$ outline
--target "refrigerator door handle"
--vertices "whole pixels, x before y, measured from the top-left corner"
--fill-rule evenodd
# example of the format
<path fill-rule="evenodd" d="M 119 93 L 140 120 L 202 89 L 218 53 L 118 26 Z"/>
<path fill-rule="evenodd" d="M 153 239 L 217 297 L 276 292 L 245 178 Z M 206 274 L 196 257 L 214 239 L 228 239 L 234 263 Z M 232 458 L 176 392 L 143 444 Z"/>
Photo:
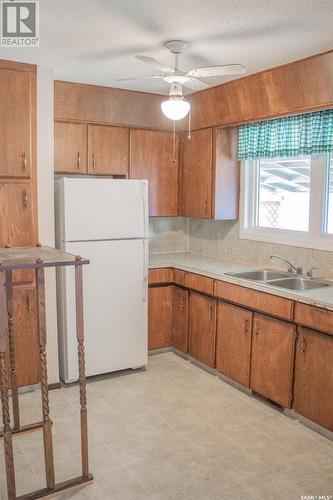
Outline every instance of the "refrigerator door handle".
<path fill-rule="evenodd" d="M 147 242 L 148 241 L 144 240 L 142 241 L 143 247 L 143 302 L 147 302 L 148 282 L 148 269 Z"/>
<path fill-rule="evenodd" d="M 148 237 L 147 224 L 148 219 L 147 208 L 147 182 L 143 182 L 142 187 L 142 196 L 143 208 L 143 212 L 144 232 L 144 237 L 146 238 Z"/>

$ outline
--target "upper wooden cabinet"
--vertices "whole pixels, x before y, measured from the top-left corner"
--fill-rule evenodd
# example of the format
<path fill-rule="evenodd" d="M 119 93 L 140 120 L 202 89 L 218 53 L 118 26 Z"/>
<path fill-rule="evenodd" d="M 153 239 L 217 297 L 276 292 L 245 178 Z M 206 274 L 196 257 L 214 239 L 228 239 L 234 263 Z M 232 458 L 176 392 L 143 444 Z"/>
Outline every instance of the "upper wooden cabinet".
<path fill-rule="evenodd" d="M 333 339 L 327 336 L 306 329 L 300 328 L 298 334 L 296 353 L 293 409 L 300 414 L 332 431 L 333 431 L 333 373 L 332 369 L 333 349 Z"/>
<path fill-rule="evenodd" d="M 250 385 L 250 372 L 251 350 L 252 328 L 252 322 L 253 312 L 231 305 L 220 302 L 218 303 L 217 324 L 216 359 L 216 369 L 230 378 L 247 387 Z"/>
<path fill-rule="evenodd" d="M 0 182 L 0 211 L 1 215 L 0 234 L 0 247 L 11 246 L 24 246 L 35 245 L 37 241 L 36 227 L 33 200 L 33 190 L 31 184 L 27 182 L 11 182 Z"/>
<path fill-rule="evenodd" d="M 76 173 L 80 174 L 87 173 L 87 125 L 75 123 L 55 122 L 54 132 L 55 136 L 55 142 L 54 146 L 55 150 L 55 172 L 62 173 Z"/>
<path fill-rule="evenodd" d="M 260 394 L 268 398 L 284 407 L 290 407 L 292 396 L 292 383 L 294 359 L 294 351 L 296 327 L 293 325 L 267 317 L 255 314 L 253 322 L 252 358 L 251 369 L 251 389 Z"/>
<path fill-rule="evenodd" d="M 175 148 L 173 141 L 173 134 L 165 132 L 132 129 L 130 133 L 130 177 L 134 179 L 148 179 L 149 183 L 149 212 L 150 216 L 178 216 L 178 146 L 179 142 L 177 136 Z"/>
<path fill-rule="evenodd" d="M 192 132 L 191 140 L 184 136 L 182 146 L 181 207 L 182 216 L 211 219 L 230 220 L 238 218 L 239 170 L 239 163 L 237 159 L 237 150 L 238 130 L 235 126 L 231 128 L 203 129 Z"/>
<path fill-rule="evenodd" d="M 129 129 L 124 127 L 97 125 L 88 125 L 88 173 L 93 174 L 128 176 L 129 156 Z"/>
<path fill-rule="evenodd" d="M 36 107 L 36 72 L 31 65 L 29 70 L 25 65 L 20 66 L 22 70 L 9 69 L 3 68 L 1 63 L 0 71 L 0 177 L 14 177 L 29 178 L 32 174 L 34 159 L 34 151 L 33 142 L 35 141 Z M 8 62 L 8 68 L 12 64 Z"/>

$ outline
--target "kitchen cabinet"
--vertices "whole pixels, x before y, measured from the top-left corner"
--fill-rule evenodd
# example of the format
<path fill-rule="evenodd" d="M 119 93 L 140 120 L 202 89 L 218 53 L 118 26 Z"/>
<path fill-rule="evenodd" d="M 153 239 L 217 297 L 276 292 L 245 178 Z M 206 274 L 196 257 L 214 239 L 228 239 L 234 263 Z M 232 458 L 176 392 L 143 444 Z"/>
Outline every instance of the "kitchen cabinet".
<path fill-rule="evenodd" d="M 36 115 L 35 111 L 36 103 L 36 70 L 34 66 L 23 65 L 17 70 L 13 68 L 20 65 L 13 63 L 12 69 L 9 62 L 6 68 L 6 60 L 0 66 L 0 177 L 23 178 L 30 178 L 33 171 L 34 156 L 35 124 Z"/>
<path fill-rule="evenodd" d="M 216 330 L 216 300 L 196 292 L 190 292 L 189 311 L 189 354 L 201 362 L 212 368 L 215 368 L 215 352 Z"/>
<path fill-rule="evenodd" d="M 249 388 L 250 382 L 251 343 L 252 341 L 252 323 L 253 313 L 244 309 L 231 305 L 225 303 L 219 302 L 217 312 L 217 328 L 216 351 L 216 369 L 230 378 Z"/>
<path fill-rule="evenodd" d="M 35 245 L 37 241 L 35 217 L 38 215 L 34 213 L 33 196 L 33 191 L 31 183 L 3 181 L 0 184 L 0 211 L 1 215 L 0 234 L 0 247 L 11 246 L 24 246 Z"/>
<path fill-rule="evenodd" d="M 304 328 L 299 328 L 296 346 L 294 393 L 293 409 L 298 413 L 332 431 L 333 431 L 333 373 L 332 369 L 333 349 L 333 338 Z"/>
<path fill-rule="evenodd" d="M 148 304 L 148 349 L 151 350 L 159 348 L 167 347 L 172 345 L 172 313 L 173 291 L 173 286 L 161 286 L 159 287 L 150 287 L 148 294 L 149 301 Z"/>
<path fill-rule="evenodd" d="M 173 292 L 172 329 L 172 344 L 175 348 L 184 353 L 188 353 L 188 324 L 189 302 L 189 293 L 186 289 L 175 286 Z"/>
<path fill-rule="evenodd" d="M 55 142 L 54 146 L 55 152 L 55 172 L 60 173 L 83 174 L 87 173 L 87 125 L 78 123 L 55 122 L 54 129 Z"/>
<path fill-rule="evenodd" d="M 19 387 L 36 384 L 40 381 L 39 370 L 38 341 L 37 336 L 36 305 L 36 292 L 34 287 L 14 287 L 13 292 L 14 309 L 13 316 L 13 327 L 15 350 L 18 383 Z M 7 348 L 7 362 L 9 367 L 9 353 Z"/>
<path fill-rule="evenodd" d="M 109 126 L 101 125 L 88 125 L 88 173 L 93 174 L 112 175 L 128 177 L 129 157 L 129 129 L 124 127 Z"/>
<path fill-rule="evenodd" d="M 182 216 L 221 220 L 234 220 L 238 218 L 239 176 L 239 163 L 237 159 L 238 143 L 238 131 L 236 127 L 229 128 L 210 128 L 193 131 L 190 139 L 184 136 L 182 144 L 181 207 Z"/>
<path fill-rule="evenodd" d="M 149 212 L 150 216 L 178 216 L 178 135 L 174 146 L 174 141 L 173 134 L 166 132 L 147 130 L 142 130 L 132 129 L 130 133 L 130 177 L 134 179 L 148 179 L 149 183 Z"/>
<path fill-rule="evenodd" d="M 292 395 L 292 383 L 295 339 L 296 333 L 296 328 L 294 325 L 271 318 L 255 314 L 253 322 L 252 357 L 250 382 L 250 386 L 252 390 L 270 399 L 283 407 L 290 407 Z"/>

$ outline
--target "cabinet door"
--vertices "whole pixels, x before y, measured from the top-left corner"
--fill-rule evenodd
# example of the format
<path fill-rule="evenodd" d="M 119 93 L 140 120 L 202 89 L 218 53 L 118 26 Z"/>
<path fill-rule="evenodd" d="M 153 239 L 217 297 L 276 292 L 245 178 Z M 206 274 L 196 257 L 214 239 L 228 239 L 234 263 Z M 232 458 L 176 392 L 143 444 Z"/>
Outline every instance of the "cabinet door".
<path fill-rule="evenodd" d="M 1 215 L 0 234 L 0 247 L 8 246 L 27 246 L 36 244 L 35 237 L 35 229 L 33 209 L 32 189 L 30 184 L 18 183 L 0 182 L 0 211 Z"/>
<path fill-rule="evenodd" d="M 95 125 L 88 125 L 88 152 L 89 156 L 88 167 L 88 172 L 91 174 L 118 175 L 128 177 L 129 149 L 129 129 L 122 127 Z"/>
<path fill-rule="evenodd" d="M 315 332 L 303 329 L 299 329 L 296 351 L 293 409 L 298 413 L 332 431 L 333 431 L 333 372 L 332 368 L 333 350 L 333 337 L 326 336 Z"/>
<path fill-rule="evenodd" d="M 152 216 L 178 216 L 178 136 L 176 139 L 176 144 L 173 143 L 173 135 L 169 133 L 165 132 L 138 130 L 131 130 L 130 149 L 130 177 L 134 179 L 148 179 L 149 183 L 149 214 Z"/>
<path fill-rule="evenodd" d="M 235 306 L 220 302 L 218 303 L 217 324 L 216 366 L 217 370 L 243 385 L 249 388 L 250 380 L 251 341 L 252 333 L 252 321 L 253 313 Z"/>
<path fill-rule="evenodd" d="M 172 342 L 172 300 L 173 286 L 164 286 L 162 287 L 150 287 L 149 290 L 148 315 L 148 348 L 149 350 L 171 346 Z"/>
<path fill-rule="evenodd" d="M 13 292 L 14 312 L 13 318 L 16 361 L 18 380 L 18 385 L 23 386 L 37 384 L 39 381 L 39 369 L 38 348 L 37 335 L 36 312 L 36 297 L 35 288 L 28 288 L 16 287 Z"/>
<path fill-rule="evenodd" d="M 189 319 L 189 352 L 191 356 L 210 367 L 214 368 L 215 364 L 216 323 L 216 300 L 205 296 L 195 292 L 190 292 Z"/>
<path fill-rule="evenodd" d="M 55 171 L 57 172 L 82 174 L 87 172 L 87 126 L 83 124 L 56 122 L 54 127 L 55 139 L 55 160 Z"/>
<path fill-rule="evenodd" d="M 4 70 L 0 69 L 0 74 L 0 177 L 23 177 L 30 178 L 32 169 L 32 141 L 34 136 L 32 126 L 34 122 L 35 90 L 35 74 L 27 71 Z"/>
<path fill-rule="evenodd" d="M 290 407 L 292 390 L 292 380 L 295 337 L 295 326 L 284 322 L 255 314 L 254 316 L 251 371 L 250 386 L 256 392 L 272 400 L 284 407 Z"/>
<path fill-rule="evenodd" d="M 173 312 L 172 310 L 173 318 L 173 341 L 172 345 L 177 349 L 185 353 L 189 352 L 188 351 L 188 321 L 189 299 L 189 292 L 182 288 L 174 287 L 173 296 Z"/>
<path fill-rule="evenodd" d="M 201 218 L 212 218 L 212 189 L 213 161 L 212 155 L 213 143 L 213 138 L 212 129 L 205 129 L 192 132 L 192 140 L 184 139 L 182 157 L 182 215 L 185 216 Z"/>

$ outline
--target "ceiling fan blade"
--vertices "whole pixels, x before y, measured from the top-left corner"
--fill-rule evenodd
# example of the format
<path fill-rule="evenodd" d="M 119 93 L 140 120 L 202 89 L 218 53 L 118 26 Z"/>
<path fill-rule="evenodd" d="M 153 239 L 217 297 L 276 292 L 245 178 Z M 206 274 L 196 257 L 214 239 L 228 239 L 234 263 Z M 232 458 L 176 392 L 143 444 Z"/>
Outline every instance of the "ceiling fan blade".
<path fill-rule="evenodd" d="M 203 90 L 209 87 L 209 85 L 205 82 L 201 81 L 198 79 L 191 77 L 189 77 L 188 81 L 183 84 L 183 86 L 192 90 L 198 91 L 199 90 Z"/>
<path fill-rule="evenodd" d="M 124 78 L 118 78 L 112 80 L 114 81 L 129 81 L 145 79 L 163 79 L 164 77 L 164 75 L 152 75 L 150 76 L 143 76 Z"/>
<path fill-rule="evenodd" d="M 155 58 L 147 56 L 141 55 L 136 55 L 135 58 L 141 61 L 151 65 L 158 69 L 164 73 L 174 73 L 174 69 L 166 65 L 164 65 L 158 62 Z"/>
<path fill-rule="evenodd" d="M 195 68 L 188 72 L 187 76 L 191 76 L 200 78 L 203 77 L 224 76 L 241 74 L 245 73 L 246 69 L 244 66 L 237 64 L 232 64 L 228 65 L 223 65 L 207 67 L 199 68 Z"/>

